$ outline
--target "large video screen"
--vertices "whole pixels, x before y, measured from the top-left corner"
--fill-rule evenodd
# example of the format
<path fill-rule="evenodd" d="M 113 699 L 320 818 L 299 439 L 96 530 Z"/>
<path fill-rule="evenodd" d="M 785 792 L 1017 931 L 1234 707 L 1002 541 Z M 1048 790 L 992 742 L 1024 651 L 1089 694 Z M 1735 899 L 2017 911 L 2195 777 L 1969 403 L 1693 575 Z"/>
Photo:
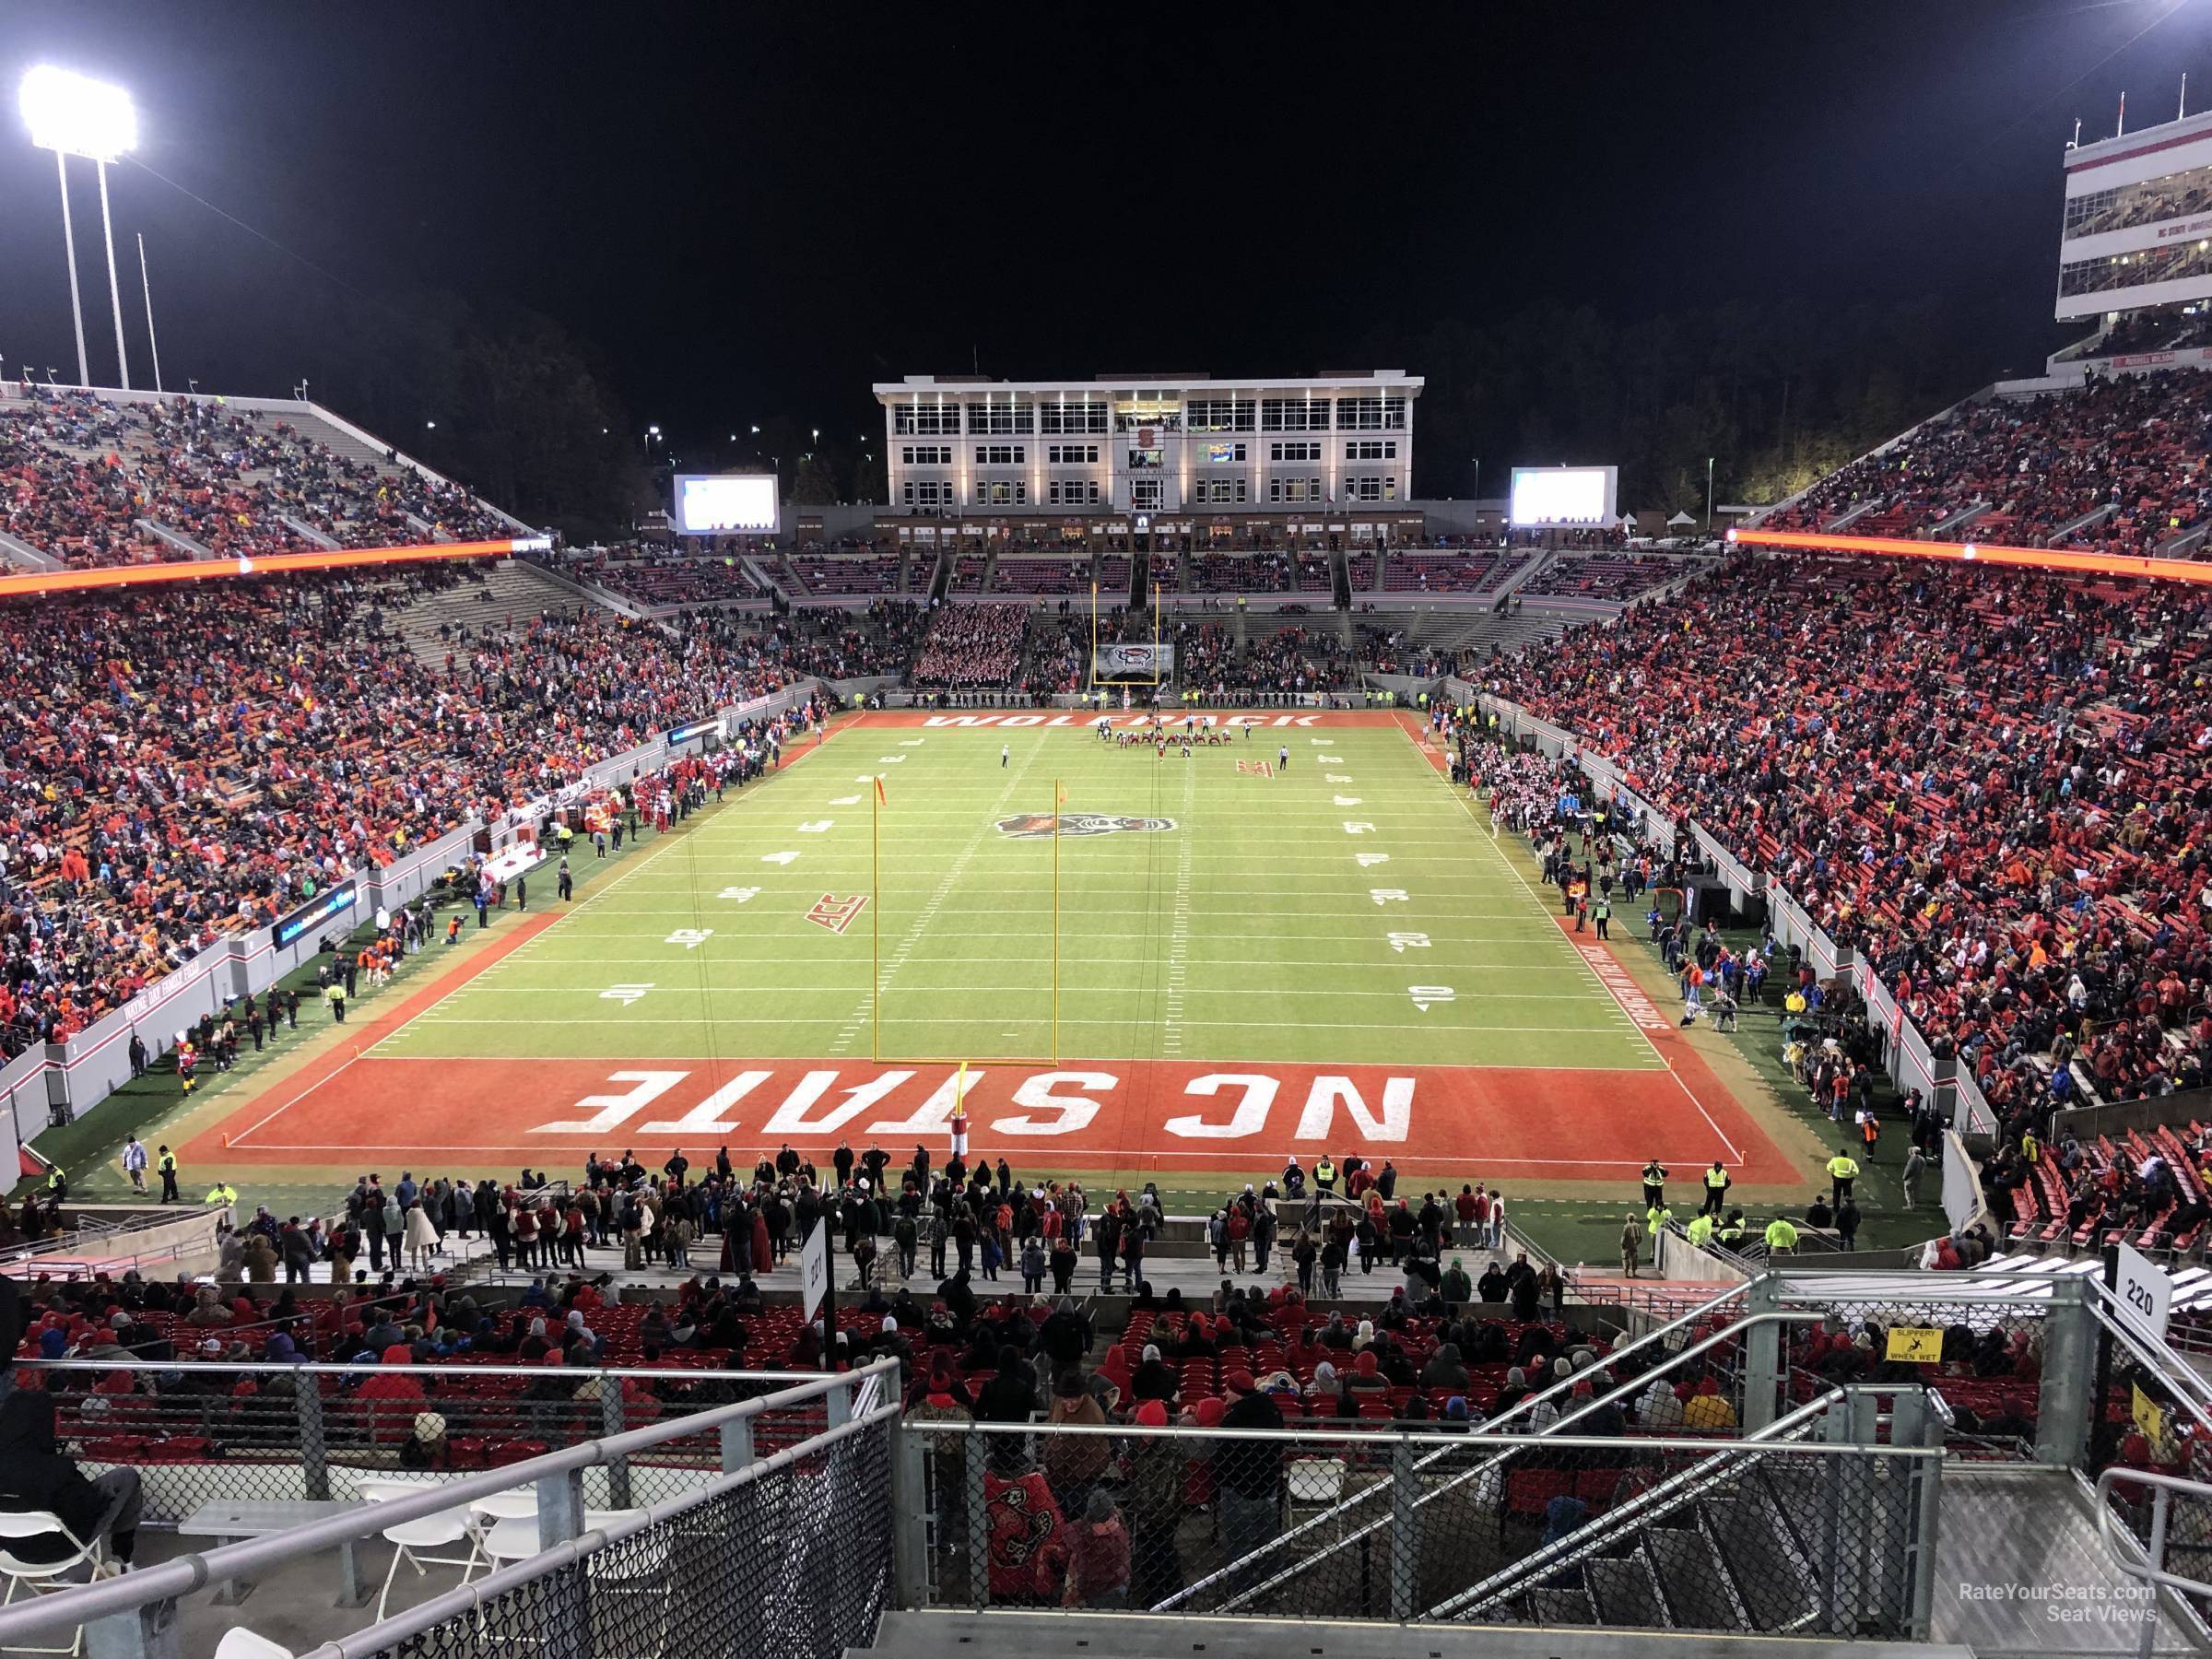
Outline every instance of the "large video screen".
<path fill-rule="evenodd" d="M 779 529 L 779 492 L 775 475 L 747 474 L 743 475 L 677 475 L 674 480 L 675 497 L 674 524 L 681 535 L 775 535 Z"/>
<path fill-rule="evenodd" d="M 1617 521 L 1618 468 L 1612 466 L 1592 467 L 1513 468 L 1510 509 L 1512 524 L 1518 528 L 1605 525 Z"/>

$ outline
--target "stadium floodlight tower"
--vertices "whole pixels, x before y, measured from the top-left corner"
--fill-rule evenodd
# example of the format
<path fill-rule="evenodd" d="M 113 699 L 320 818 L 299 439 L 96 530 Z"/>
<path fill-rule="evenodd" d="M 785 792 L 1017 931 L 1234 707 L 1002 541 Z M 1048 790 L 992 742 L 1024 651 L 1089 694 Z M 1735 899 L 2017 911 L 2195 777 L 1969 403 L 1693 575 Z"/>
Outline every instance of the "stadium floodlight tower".
<path fill-rule="evenodd" d="M 57 159 L 80 384 L 90 384 L 67 183 L 66 160 L 71 154 L 94 160 L 98 169 L 112 309 L 116 336 L 120 386 L 130 389 L 107 185 L 107 165 L 136 147 L 138 121 L 127 90 L 47 65 L 29 69 L 20 83 L 19 106 L 35 146 L 53 150 Z"/>

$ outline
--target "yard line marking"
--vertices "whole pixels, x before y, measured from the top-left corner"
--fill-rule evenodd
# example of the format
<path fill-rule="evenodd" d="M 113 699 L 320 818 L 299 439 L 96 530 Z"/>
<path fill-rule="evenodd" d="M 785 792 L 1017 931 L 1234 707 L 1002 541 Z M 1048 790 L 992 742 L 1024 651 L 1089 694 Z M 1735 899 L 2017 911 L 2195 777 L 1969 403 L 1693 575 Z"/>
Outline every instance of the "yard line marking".
<path fill-rule="evenodd" d="M 1590 977 L 1620 1009 L 1624 1018 L 1628 1018 L 1637 1038 L 1661 1061 L 1669 1075 L 1734 1160 L 1742 1161 L 1743 1154 L 1722 1129 L 1702 1102 L 1630 1015 L 1625 1000 L 1584 960 Z M 1547 903 L 1493 839 L 1484 845 L 1488 853 L 1503 864 L 1526 891 L 1531 903 L 1544 915 L 1546 922 L 1559 931 Z M 1442 772 L 1433 772 L 1435 783 L 1446 790 L 1478 831 L 1482 828 L 1470 805 L 1459 796 L 1455 788 Z"/>
<path fill-rule="evenodd" d="M 852 1015 L 841 1025 L 831 1047 L 832 1055 L 843 1055 L 872 1014 L 881 1018 L 877 1006 L 887 987 L 893 982 L 994 827 L 992 819 L 1005 814 L 1042 747 L 1029 748 L 1023 765 L 1006 779 L 996 810 L 981 822 L 946 872 L 868 990 L 864 994 Z"/>

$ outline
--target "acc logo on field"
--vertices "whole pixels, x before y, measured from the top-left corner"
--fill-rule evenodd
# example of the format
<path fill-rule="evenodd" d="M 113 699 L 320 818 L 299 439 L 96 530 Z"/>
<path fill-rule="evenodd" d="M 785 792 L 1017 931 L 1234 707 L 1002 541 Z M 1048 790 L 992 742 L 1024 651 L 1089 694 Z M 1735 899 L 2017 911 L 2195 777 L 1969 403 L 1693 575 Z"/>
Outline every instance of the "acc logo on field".
<path fill-rule="evenodd" d="M 1093 813 L 1069 812 L 1060 815 L 1060 832 L 1064 835 L 1095 836 L 1123 832 L 1151 832 L 1174 830 L 1176 825 L 1173 819 Z M 1053 833 L 1053 814 L 1026 814 L 997 820 L 996 827 L 1002 834 L 1018 838 L 1048 837 Z"/>

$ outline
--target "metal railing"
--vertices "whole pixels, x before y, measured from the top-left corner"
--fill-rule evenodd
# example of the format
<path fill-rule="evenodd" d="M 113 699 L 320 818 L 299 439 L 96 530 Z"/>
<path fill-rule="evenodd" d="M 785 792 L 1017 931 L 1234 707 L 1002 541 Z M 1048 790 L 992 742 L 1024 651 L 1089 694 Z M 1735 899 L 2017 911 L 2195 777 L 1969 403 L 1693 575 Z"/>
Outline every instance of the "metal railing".
<path fill-rule="evenodd" d="M 651 1421 L 667 1431 L 647 1457 L 617 1459 L 594 1478 L 594 1496 L 616 1507 L 698 1488 L 719 1464 L 712 1414 L 732 1404 L 789 1390 L 792 1372 L 487 1365 L 385 1365 L 125 1359 L 19 1361 L 23 1382 L 44 1383 L 55 1395 L 58 1437 L 88 1465 L 138 1468 L 147 1526 L 176 1526 L 210 1501 L 297 1502 L 351 1499 L 362 1484 L 410 1464 L 463 1471 L 512 1465 L 547 1452 L 619 1437 Z M 776 1446 L 803 1439 L 825 1420 L 819 1401 L 774 1407 L 758 1425 L 757 1436 Z M 430 1454 L 418 1442 L 430 1430 Z"/>
<path fill-rule="evenodd" d="M 1674 1561 L 1675 1587 L 1643 1604 L 1598 1596 L 1578 1621 L 1620 1627 L 1861 1635 L 1871 1608 L 1884 1631 L 1924 1630 L 1933 1562 L 1933 1489 L 1912 1486 L 1921 1506 L 1902 1510 L 1892 1465 L 1932 1481 L 1941 1449 L 1807 1443 L 1790 1438 L 1829 1413 L 1827 1400 L 1771 1424 L 1763 1438 L 1667 1434 L 1495 1436 L 1447 1433 L 1426 1424 L 1347 1422 L 1267 1429 L 906 1421 L 900 1439 L 923 1468 L 924 1599 L 939 1607 L 1035 1606 L 1209 1616 L 1398 1620 L 1462 1617 L 1509 1598 L 1525 1619 L 1526 1594 L 1561 1567 L 1578 1567 L 1615 1514 L 1635 1528 L 1634 1550 L 1667 1549 L 1686 1529 L 1700 1539 L 1704 1578 Z M 1308 1530 L 1338 1492 L 1375 1492 L 1388 1514 L 1371 1528 Z M 1776 1549 L 1775 1512 L 1785 1504 L 1816 1511 L 1828 1530 Z M 1314 1571 L 1262 1577 L 1268 1547 L 1300 1533 Z M 1762 1458 L 1787 1461 L 1771 1493 L 1749 1484 Z M 1525 1455 L 1531 1466 L 1484 1482 L 1498 1455 Z M 1906 1564 L 1837 1571 L 1838 1559 Z M 1563 1500 L 1573 1525 L 1555 1537 L 1556 1510 Z"/>
<path fill-rule="evenodd" d="M 409 1653 L 508 1652 L 525 1616 L 538 1623 L 569 1621 L 558 1646 L 581 1656 L 594 1652 L 589 1606 L 607 1583 L 635 1591 L 647 1574 L 627 1570 L 594 1577 L 587 1558 L 606 1564 L 614 1547 L 650 1535 L 659 1583 L 674 1583 L 676 1522 L 712 1504 L 730 1507 L 696 1535 L 707 1544 L 687 1566 L 711 1571 L 717 1556 L 750 1560 L 722 1569 L 751 1575 L 746 1599 L 733 1594 L 716 1600 L 719 1615 L 754 1617 L 762 1599 L 794 1578 L 785 1552 L 801 1547 L 825 1559 L 803 1577 L 818 1587 L 867 1560 L 855 1551 L 879 1544 L 882 1559 L 859 1616 L 793 1653 L 833 1654 L 867 1637 L 889 1591 L 890 1428 L 895 1404 L 853 1415 L 853 1399 L 896 1381 L 896 1361 L 882 1360 L 854 1371 L 821 1375 L 755 1399 L 559 1450 L 498 1469 L 428 1482 L 420 1492 L 348 1507 L 263 1537 L 182 1556 L 141 1570 L 0 1608 L 0 1649 L 83 1628 L 96 1651 L 113 1656 L 147 1653 L 149 1633 L 174 1621 L 141 1616 L 212 1583 L 233 1583 L 526 1486 L 535 1488 L 541 1554 L 322 1652 L 352 1655 L 400 1647 Z M 587 1527 L 584 1475 L 615 1468 L 678 1440 L 705 1432 L 718 1438 L 717 1478 L 640 1510 L 622 1505 Z M 809 1515 L 825 1515 L 814 1478 L 790 1492 L 773 1517 L 754 1512 L 744 1528 L 733 1496 L 782 1471 L 797 1473 L 839 1445 L 866 1446 L 875 1499 L 838 1515 L 855 1524 L 830 1537 L 792 1532 Z M 818 1432 L 764 1458 L 756 1455 L 755 1433 L 763 1418 L 818 1400 L 823 1401 L 827 1419 Z M 664 1619 L 686 1616 L 665 1595 Z M 644 1651 L 618 1642 L 608 1652 Z"/>
<path fill-rule="evenodd" d="M 2152 1471 L 2115 1466 L 2101 1472 L 2095 1485 L 2096 1514 L 2100 1538 L 2122 1571 L 2145 1583 L 2147 1594 L 2137 1653 L 2146 1658 L 2153 1653 L 2159 1628 L 2159 1591 L 2192 1599 L 2200 1606 L 2212 1606 L 2212 1583 L 2166 1571 L 2173 1500 L 2177 1493 L 2212 1509 L 2212 1485 Z M 2121 1524 L 2121 1507 L 2115 1487 L 2121 1484 L 2143 1487 L 2150 1494 L 2151 1516 L 2147 1541 L 2136 1537 Z M 2201 1535 L 2190 1542 L 2200 1553 L 2207 1540 Z"/>

